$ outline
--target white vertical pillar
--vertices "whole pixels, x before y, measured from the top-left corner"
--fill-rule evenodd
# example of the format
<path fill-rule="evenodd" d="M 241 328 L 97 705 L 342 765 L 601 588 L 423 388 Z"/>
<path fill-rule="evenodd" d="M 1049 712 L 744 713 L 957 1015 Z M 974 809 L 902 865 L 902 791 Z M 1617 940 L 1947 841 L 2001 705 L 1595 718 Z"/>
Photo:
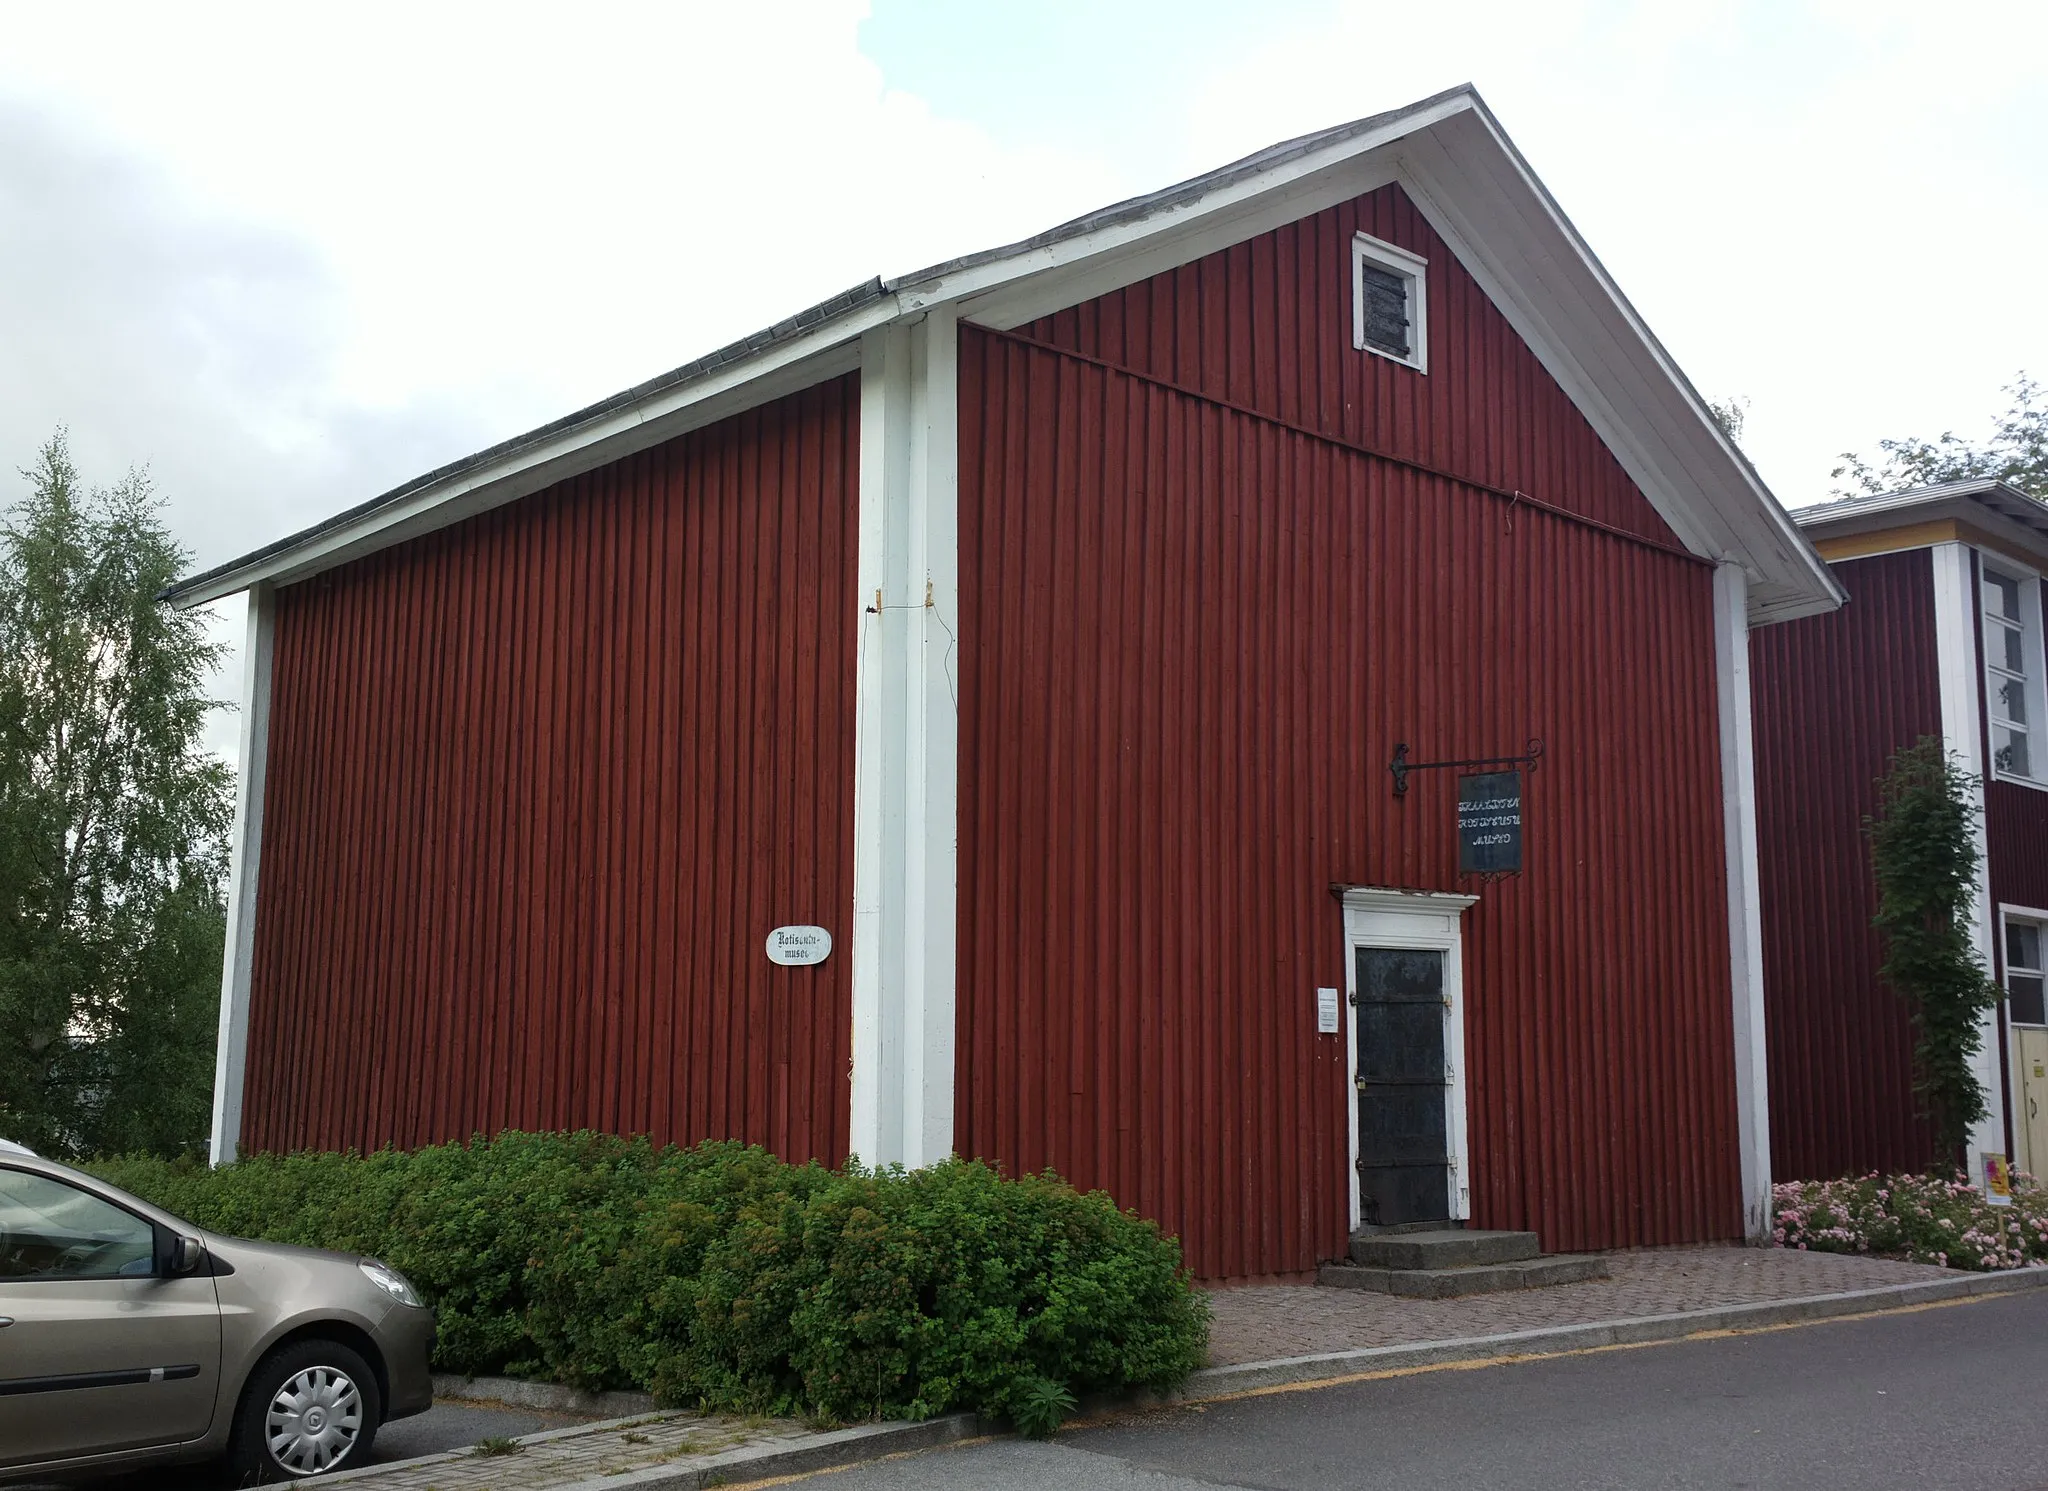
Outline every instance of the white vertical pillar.
<path fill-rule="evenodd" d="M 1980 784 L 1975 794 L 1978 870 L 1970 918 L 1973 953 L 1988 975 L 1996 970 L 1992 958 L 1995 934 L 1989 883 L 1990 866 L 1983 817 L 1985 802 L 1981 782 L 1989 767 L 1983 736 L 1981 706 L 1982 669 L 1979 650 L 1982 621 L 1974 587 L 1975 551 L 1957 541 L 1933 546 L 1932 556 L 1943 731 L 1946 748 Z M 1982 1154 L 2006 1151 L 2002 1056 L 1995 1008 L 1980 1016 L 1981 1045 L 1972 1067 L 1986 1095 L 1987 1115 L 1968 1137 L 1969 1178 L 1982 1185 Z"/>
<path fill-rule="evenodd" d="M 1724 824 L 1738 1129 L 1746 1235 L 1761 1241 L 1769 1233 L 1771 1173 L 1768 1077 L 1760 905 L 1760 887 L 1746 574 L 1738 564 L 1724 563 L 1717 567 L 1714 590 L 1720 753 L 1724 799 Z"/>
<path fill-rule="evenodd" d="M 950 305 L 911 323 L 870 331 L 863 340 L 858 599 L 861 606 L 857 706 L 851 1148 L 867 1163 L 916 1167 L 944 1159 L 953 1149 L 957 795 L 958 562 L 957 521 L 957 324 Z"/>
<path fill-rule="evenodd" d="M 274 596 L 270 585 L 258 584 L 248 591 L 237 800 L 231 843 L 222 985 L 219 1012 L 210 1156 L 216 1166 L 236 1158 L 241 1135 L 251 975 L 262 834 L 272 676 Z"/>

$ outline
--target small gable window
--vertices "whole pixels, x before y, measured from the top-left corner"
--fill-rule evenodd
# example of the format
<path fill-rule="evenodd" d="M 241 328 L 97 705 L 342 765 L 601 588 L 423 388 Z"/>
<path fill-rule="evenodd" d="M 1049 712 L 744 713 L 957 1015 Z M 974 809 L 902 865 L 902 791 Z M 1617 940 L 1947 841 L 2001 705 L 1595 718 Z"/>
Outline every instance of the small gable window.
<path fill-rule="evenodd" d="M 1421 371 L 1426 371 L 1427 330 L 1426 259 L 1360 232 L 1353 241 L 1353 338 L 1356 349 L 1383 356 Z"/>

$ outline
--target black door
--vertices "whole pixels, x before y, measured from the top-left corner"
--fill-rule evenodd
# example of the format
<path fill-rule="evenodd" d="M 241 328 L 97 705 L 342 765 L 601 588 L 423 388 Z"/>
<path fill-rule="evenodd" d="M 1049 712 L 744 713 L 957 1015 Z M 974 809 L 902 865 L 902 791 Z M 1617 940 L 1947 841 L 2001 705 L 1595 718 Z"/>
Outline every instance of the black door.
<path fill-rule="evenodd" d="M 1359 1111 L 1359 1170 L 1362 1220 L 1369 1225 L 1448 1219 L 1447 1078 L 1442 952 L 1362 948 L 1357 950 L 1357 1092 Z"/>

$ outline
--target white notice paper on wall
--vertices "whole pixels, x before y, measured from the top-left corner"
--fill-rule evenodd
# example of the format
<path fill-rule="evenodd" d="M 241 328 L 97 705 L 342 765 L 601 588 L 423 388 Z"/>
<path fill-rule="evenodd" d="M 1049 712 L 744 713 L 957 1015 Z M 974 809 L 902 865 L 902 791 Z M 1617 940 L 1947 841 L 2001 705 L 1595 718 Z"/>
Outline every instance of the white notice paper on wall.
<path fill-rule="evenodd" d="M 1340 1030 L 1340 1014 L 1339 991 L 1334 988 L 1318 988 L 1317 993 L 1317 1017 L 1319 1034 L 1338 1034 Z"/>

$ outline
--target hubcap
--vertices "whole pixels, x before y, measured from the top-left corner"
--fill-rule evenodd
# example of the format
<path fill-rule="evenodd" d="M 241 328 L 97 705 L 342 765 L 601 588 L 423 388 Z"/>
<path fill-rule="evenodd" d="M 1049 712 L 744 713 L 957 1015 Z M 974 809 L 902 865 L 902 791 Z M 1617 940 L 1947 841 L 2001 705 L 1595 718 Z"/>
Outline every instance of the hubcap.
<path fill-rule="evenodd" d="M 287 1380 L 273 1397 L 267 1413 L 266 1436 L 270 1458 L 287 1473 L 298 1476 L 316 1475 L 330 1468 L 348 1454 L 358 1439 L 362 1425 L 361 1395 L 351 1377 L 337 1368 L 317 1366 L 304 1369 Z"/>

